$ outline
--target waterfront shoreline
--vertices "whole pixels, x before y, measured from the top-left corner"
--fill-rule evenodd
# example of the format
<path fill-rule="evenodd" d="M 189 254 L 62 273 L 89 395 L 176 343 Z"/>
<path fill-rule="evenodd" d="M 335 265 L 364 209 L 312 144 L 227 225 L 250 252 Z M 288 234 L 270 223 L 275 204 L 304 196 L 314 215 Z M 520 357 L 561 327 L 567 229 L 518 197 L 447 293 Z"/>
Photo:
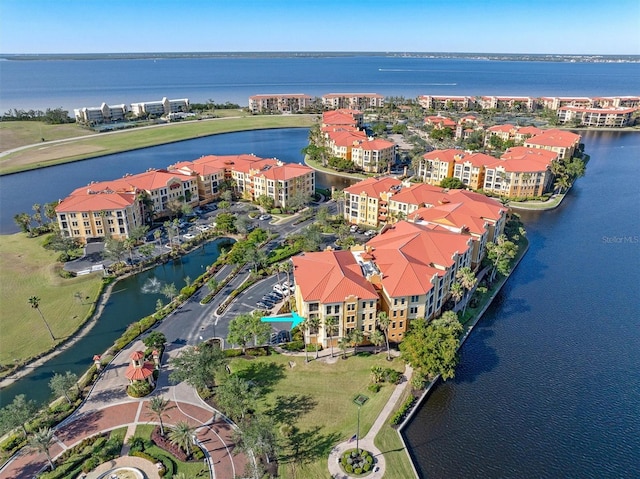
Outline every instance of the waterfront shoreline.
<path fill-rule="evenodd" d="M 397 433 L 404 447 L 410 462 L 418 479 L 420 476 L 415 466 L 415 462 L 411 452 L 407 445 L 403 432 L 405 428 L 409 425 L 420 408 L 440 381 L 440 374 L 431 381 L 417 400 L 407 416 L 397 429 Z M 529 240 L 527 239 L 525 248 L 518 256 L 509 274 L 502 279 L 497 288 L 487 301 L 482 309 L 473 320 L 462 338 L 458 349 L 461 349 L 464 344 L 484 315 L 502 289 L 516 269 L 528 251 L 530 246 Z"/>

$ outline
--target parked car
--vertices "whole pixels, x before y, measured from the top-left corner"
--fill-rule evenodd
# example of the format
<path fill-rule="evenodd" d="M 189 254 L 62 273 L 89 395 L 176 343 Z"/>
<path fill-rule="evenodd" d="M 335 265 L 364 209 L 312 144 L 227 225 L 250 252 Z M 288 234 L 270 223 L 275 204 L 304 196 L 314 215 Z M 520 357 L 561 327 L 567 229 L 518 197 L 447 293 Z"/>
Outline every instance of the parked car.
<path fill-rule="evenodd" d="M 270 310 L 271 308 L 272 307 L 268 305 L 263 302 L 259 301 L 256 304 L 257 307 L 264 310 Z"/>
<path fill-rule="evenodd" d="M 199 231 L 205 232 L 209 230 L 211 228 L 207 225 L 196 225 L 196 229 L 201 230 Z"/>
<path fill-rule="evenodd" d="M 273 286 L 273 290 L 281 294 L 283 294 L 283 290 L 282 285 L 278 284 L 276 284 Z"/>
<path fill-rule="evenodd" d="M 271 215 L 267 214 L 262 214 L 259 218 L 259 220 L 269 220 L 273 217 Z"/>
<path fill-rule="evenodd" d="M 184 234 L 183 237 L 188 240 L 193 239 L 196 237 L 196 236 L 190 233 L 186 233 L 188 234 Z"/>
<path fill-rule="evenodd" d="M 350 232 L 353 233 L 354 233 L 358 230 L 358 226 L 356 225 L 352 225 L 350 228 Z"/>
<path fill-rule="evenodd" d="M 377 231 L 372 229 L 373 230 L 367 230 L 364 234 L 365 236 L 370 237 L 375 236 L 377 233 Z"/>

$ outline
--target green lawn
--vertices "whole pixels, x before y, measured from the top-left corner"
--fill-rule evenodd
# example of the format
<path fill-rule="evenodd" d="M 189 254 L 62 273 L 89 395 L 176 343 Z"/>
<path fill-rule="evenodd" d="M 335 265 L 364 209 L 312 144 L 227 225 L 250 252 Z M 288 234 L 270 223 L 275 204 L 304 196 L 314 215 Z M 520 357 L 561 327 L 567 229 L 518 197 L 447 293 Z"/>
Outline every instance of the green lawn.
<path fill-rule="evenodd" d="M 414 474 L 408 454 L 399 436 L 398 432 L 388 424 L 385 424 L 376 437 L 375 442 L 376 447 L 384 454 L 386 462 L 385 478 L 394 479 L 399 478 L 406 479 L 413 478 Z"/>
<path fill-rule="evenodd" d="M 0 124 L 0 149 L 4 151 L 41 142 L 43 137 L 47 141 L 58 140 L 67 138 L 78 137 L 94 133 L 93 131 L 79 126 L 74 123 L 58 125 L 49 125 L 39 121 L 2 121 Z"/>
<path fill-rule="evenodd" d="M 57 253 L 46 250 L 40 245 L 44 238 L 27 238 L 25 234 L 19 233 L 12 235 L 0 235 L 0 317 L 0 364 L 5 366 L 20 362 L 45 352 L 74 333 L 85 321 L 92 304 L 96 299 L 101 286 L 101 276 L 94 274 L 65 280 L 56 272 L 60 265 L 56 263 Z M 52 341 L 38 312 L 29 305 L 28 300 L 32 295 L 40 298 L 40 310 L 49 324 L 56 338 L 56 343 Z M 74 297 L 75 292 L 80 292 L 85 299 L 81 302 Z"/>
<path fill-rule="evenodd" d="M 313 360 L 306 364 L 304 358 L 276 355 L 251 360 L 235 359 L 230 364 L 231 370 L 257 382 L 266 390 L 257 405 L 257 410 L 270 414 L 279 426 L 283 424 L 294 424 L 299 430 L 298 437 L 300 441 L 299 457 L 305 457 L 308 462 L 297 468 L 296 477 L 308 477 L 319 478 L 328 477 L 327 460 L 332 447 L 355 434 L 357 427 L 357 407 L 353 401 L 356 395 L 363 394 L 369 398 L 360 410 L 360 436 L 364 436 L 371 427 L 391 394 L 394 386 L 385 384 L 378 393 L 372 393 L 366 388 L 370 383 L 370 371 L 372 366 L 391 367 L 400 371 L 404 371 L 404 364 L 398 360 L 387 362 L 385 353 L 364 357 L 350 357 L 346 360 L 339 359 L 333 364 Z M 280 462 L 280 473 L 283 478 L 292 478 L 293 465 L 285 459 Z M 291 368 L 290 361 L 296 364 Z"/>
<path fill-rule="evenodd" d="M 5 174 L 89 158 L 188 139 L 229 132 L 262 129 L 296 127 L 310 127 L 314 122 L 317 115 L 276 115 L 272 116 L 251 116 L 236 118 L 219 118 L 210 120 L 175 123 L 147 128 L 135 128 L 111 134 L 103 134 L 77 140 L 55 144 L 43 143 L 21 151 L 12 153 L 0 159 L 0 174 Z M 250 153 L 248 152 L 238 151 L 238 153 Z"/>

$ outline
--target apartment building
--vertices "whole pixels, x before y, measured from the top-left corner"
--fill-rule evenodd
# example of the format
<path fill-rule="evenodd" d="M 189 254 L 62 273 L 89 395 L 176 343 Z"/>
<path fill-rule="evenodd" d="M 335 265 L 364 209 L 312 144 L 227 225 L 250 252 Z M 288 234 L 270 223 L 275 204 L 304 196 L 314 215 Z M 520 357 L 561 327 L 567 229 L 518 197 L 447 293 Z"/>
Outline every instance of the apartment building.
<path fill-rule="evenodd" d="M 124 120 L 127 113 L 129 112 L 129 108 L 125 104 L 115 105 L 107 105 L 106 103 L 102 103 L 100 107 L 83 107 L 78 109 L 74 109 L 74 113 L 76 122 L 86 124 L 92 124 L 109 122 L 120 121 Z"/>
<path fill-rule="evenodd" d="M 535 110 L 537 106 L 537 100 L 531 97 L 509 96 L 483 96 L 479 98 L 478 103 L 482 109 L 496 109 L 500 110 L 505 109 L 511 110 L 516 109 L 531 111 Z"/>
<path fill-rule="evenodd" d="M 321 98 L 323 107 L 330 109 L 340 109 L 344 108 L 348 109 L 365 110 L 369 108 L 379 108 L 384 106 L 384 96 L 374 93 L 331 93 L 322 96 Z"/>
<path fill-rule="evenodd" d="M 442 130 L 446 128 L 450 128 L 453 132 L 456 128 L 458 124 L 450 118 L 439 115 L 436 116 L 430 116 L 426 117 L 424 121 L 425 125 L 433 127 L 435 129 Z"/>
<path fill-rule="evenodd" d="M 388 217 L 386 221 L 388 223 L 412 218 L 412 214 L 421 207 L 432 207 L 445 201 L 446 193 L 442 188 L 422 183 L 423 184 L 415 184 L 408 186 L 404 185 L 400 188 L 394 190 L 394 194 L 388 198 L 387 211 Z"/>
<path fill-rule="evenodd" d="M 393 142 L 382 139 L 367 138 L 367 140 L 357 140 L 351 147 L 351 159 L 356 167 L 361 168 L 363 171 L 371 173 L 379 173 L 390 168 L 388 167 L 395 162 L 397 145 Z"/>
<path fill-rule="evenodd" d="M 423 159 L 419 163 L 417 171 L 417 175 L 425 183 L 438 186 L 442 180 L 448 177 L 452 177 L 454 168 L 455 161 L 460 159 L 464 153 L 462 150 L 452 149 L 435 150 L 423 155 Z"/>
<path fill-rule="evenodd" d="M 577 134 L 567 131 L 555 129 L 543 130 L 543 132 L 525 140 L 524 146 L 529 148 L 542 149 L 548 150 L 557 153 L 559 159 L 571 158 L 579 147 L 581 136 Z"/>
<path fill-rule="evenodd" d="M 378 295 L 373 284 L 363 274 L 362 269 L 355 256 L 349 251 L 329 251 L 306 253 L 292 257 L 293 274 L 295 281 L 295 297 L 298 314 L 305 318 L 318 318 L 321 325 L 319 330 L 307 333 L 309 340 L 321 344 L 325 347 L 332 346 L 325 323 L 327 318 L 335 316 L 338 320 L 338 334 L 331 334 L 334 347 L 339 339 L 346 336 L 354 330 L 373 331 L 378 312 Z"/>
<path fill-rule="evenodd" d="M 558 119 L 560 123 L 564 124 L 576 121 L 581 125 L 591 127 L 624 127 L 634 125 L 634 120 L 633 115 L 637 110 L 637 108 L 586 108 L 566 106 L 558 109 Z"/>
<path fill-rule="evenodd" d="M 418 96 L 418 103 L 424 108 L 430 110 L 467 110 L 475 105 L 475 98 L 468 96 L 446 96 L 426 95 Z"/>
<path fill-rule="evenodd" d="M 190 103 L 188 99 L 176 99 L 170 100 L 165 97 L 158 101 L 140 102 L 131 104 L 131 110 L 134 115 L 138 117 L 148 115 L 153 115 L 159 117 L 173 113 L 188 112 Z"/>
<path fill-rule="evenodd" d="M 401 188 L 402 183 L 397 179 L 389 177 L 381 178 L 369 178 L 359 182 L 345 189 L 345 205 L 344 216 L 346 221 L 352 224 L 356 224 L 377 227 L 382 222 L 386 223 L 388 220 L 388 202 L 390 197 Z"/>
<path fill-rule="evenodd" d="M 525 147 L 514 147 L 509 149 L 498 159 L 494 163 L 485 166 L 484 191 L 510 198 L 527 198 L 538 197 L 551 190 L 553 185 L 553 175 L 550 168 L 551 162 L 558 159 L 558 154 L 552 151 Z"/>
<path fill-rule="evenodd" d="M 324 112 L 322 116 L 322 128 L 329 127 L 343 127 L 359 129 L 363 128 L 363 114 L 360 110 L 343 108 Z"/>
<path fill-rule="evenodd" d="M 297 113 L 311 107 L 313 100 L 311 96 L 303 94 L 261 94 L 249 96 L 249 110 L 253 113 L 269 113 L 273 112 L 290 113 Z"/>
<path fill-rule="evenodd" d="M 465 186 L 474 190 L 478 190 L 483 188 L 484 183 L 485 165 L 495 163 L 495 157 L 482 153 L 461 153 L 456 159 L 453 167 L 452 176 L 460 180 Z"/>
<path fill-rule="evenodd" d="M 398 342 L 402 341 L 412 319 L 423 317 L 430 319 L 441 314 L 457 272 L 460 268 L 471 265 L 471 241 L 469 237 L 443 230 L 437 230 L 427 226 L 402 221 L 387 229 L 363 246 L 354 248 L 350 251 L 329 251 L 305 254 L 292 258 L 296 288 L 295 295 L 298 312 L 303 318 L 314 317 L 320 320 L 321 326 L 318 331 L 309 334 L 309 339 L 327 345 L 328 337 L 324 323 L 327 317 L 334 316 L 339 320 L 338 337 L 343 337 L 356 328 L 368 335 L 375 330 L 378 310 L 388 313 L 390 324 L 388 332 L 390 341 Z"/>

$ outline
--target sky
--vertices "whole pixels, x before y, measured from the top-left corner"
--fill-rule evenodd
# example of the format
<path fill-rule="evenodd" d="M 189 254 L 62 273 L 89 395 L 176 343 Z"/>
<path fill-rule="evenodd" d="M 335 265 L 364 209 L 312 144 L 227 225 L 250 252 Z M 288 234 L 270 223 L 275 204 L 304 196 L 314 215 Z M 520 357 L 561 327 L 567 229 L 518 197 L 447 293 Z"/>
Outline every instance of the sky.
<path fill-rule="evenodd" d="M 267 0 L 0 0 L 0 53 L 97 53 L 334 51 L 500 53 L 628 55 L 640 55 L 640 0 Z"/>

